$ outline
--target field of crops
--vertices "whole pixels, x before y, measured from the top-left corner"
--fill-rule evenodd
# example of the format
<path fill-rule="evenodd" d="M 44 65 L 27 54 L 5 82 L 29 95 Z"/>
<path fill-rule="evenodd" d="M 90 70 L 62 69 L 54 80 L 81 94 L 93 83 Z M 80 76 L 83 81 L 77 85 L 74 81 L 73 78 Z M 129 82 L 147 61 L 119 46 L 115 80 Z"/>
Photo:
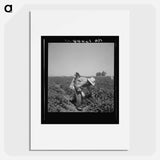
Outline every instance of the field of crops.
<path fill-rule="evenodd" d="M 74 77 L 49 77 L 48 80 L 48 111 L 51 112 L 113 112 L 114 110 L 114 81 L 109 77 L 95 77 L 96 81 L 96 85 L 91 89 L 92 91 L 92 96 L 83 99 L 82 107 L 82 111 L 80 111 L 76 109 L 76 105 L 70 101 L 68 100 L 72 97 L 74 97 L 74 91 L 69 88 L 69 86 L 73 78 Z M 84 89 L 84 92 L 87 93 L 87 90 Z"/>

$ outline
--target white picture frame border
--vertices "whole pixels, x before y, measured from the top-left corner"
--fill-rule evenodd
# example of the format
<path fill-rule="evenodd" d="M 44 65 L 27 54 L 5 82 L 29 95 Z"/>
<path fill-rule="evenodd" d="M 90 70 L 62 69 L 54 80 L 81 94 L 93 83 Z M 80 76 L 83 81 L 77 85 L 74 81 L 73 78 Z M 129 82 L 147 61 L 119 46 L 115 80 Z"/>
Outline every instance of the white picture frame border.
<path fill-rule="evenodd" d="M 92 18 L 92 24 L 94 19 L 98 20 L 98 16 L 95 18 L 95 14 L 94 10 L 90 13 L 86 10 L 77 10 L 79 11 L 71 10 L 72 11 L 66 10 L 46 11 L 31 11 L 30 14 L 30 150 L 48 151 L 51 150 L 78 150 L 96 150 L 100 151 L 107 150 L 114 150 L 127 151 L 129 148 L 129 11 L 118 11 L 114 10 L 104 11 L 99 11 L 99 15 L 101 15 L 100 22 L 104 24 L 103 28 L 102 26 L 96 29 L 96 25 L 91 31 L 87 26 L 87 29 L 82 27 L 83 28 L 81 32 L 72 29 L 68 30 L 72 23 L 72 17 L 73 13 L 77 12 L 81 19 L 80 23 L 75 22 L 74 26 L 75 25 L 84 24 L 82 23 L 84 16 L 87 12 Z M 120 66 L 119 65 L 120 73 L 119 79 L 120 83 L 119 90 L 119 100 L 120 104 L 119 108 L 120 120 L 120 125 L 54 125 L 40 125 L 40 111 L 41 107 L 40 102 L 40 66 L 40 45 L 40 35 L 69 35 L 95 35 L 99 34 L 104 35 L 119 35 L 120 39 L 119 44 L 120 48 L 119 52 L 119 56 Z M 68 26 L 62 30 L 58 31 L 57 27 L 50 29 L 42 26 L 37 29 L 35 28 L 39 26 L 41 20 L 44 19 L 45 21 L 50 20 L 45 18 L 46 14 L 54 16 L 61 16 L 54 19 L 60 23 L 59 20 L 64 16 L 62 15 L 67 15 L 66 12 L 70 12 L 70 19 L 66 22 Z M 106 13 L 110 13 L 107 17 L 109 18 L 109 15 L 113 15 L 110 19 L 111 24 L 109 26 L 109 31 L 105 32 L 105 22 L 101 21 L 106 17 Z M 77 132 L 69 138 L 70 140 L 61 137 L 65 130 L 70 132 L 66 133 L 68 137 L 71 130 Z M 78 141 L 75 141 L 77 133 L 82 133 L 79 135 L 88 139 L 82 139 L 86 142 L 84 144 L 81 137 Z M 55 137 L 60 136 L 61 141 L 53 138 L 52 140 L 49 138 L 43 140 L 44 137 L 52 137 L 53 134 Z M 125 23 L 117 25 L 112 25 L 117 24 L 114 18 L 115 18 Z M 93 137 L 101 133 L 100 139 L 92 140 Z M 115 137 L 116 136 L 111 137 L 112 133 L 116 133 L 119 132 L 119 136 Z M 121 28 L 121 32 L 115 32 L 116 28 Z M 82 134 L 83 129 L 86 133 L 88 134 Z M 106 132 L 110 138 L 106 138 Z M 56 12 L 60 14 L 52 14 Z M 91 134 L 95 133 L 94 135 L 90 136 Z M 97 134 L 95 131 L 99 131 Z M 49 135 L 45 134 L 49 132 Z M 40 28 L 42 29 L 40 32 Z M 39 19 L 36 18 L 39 17 Z"/>

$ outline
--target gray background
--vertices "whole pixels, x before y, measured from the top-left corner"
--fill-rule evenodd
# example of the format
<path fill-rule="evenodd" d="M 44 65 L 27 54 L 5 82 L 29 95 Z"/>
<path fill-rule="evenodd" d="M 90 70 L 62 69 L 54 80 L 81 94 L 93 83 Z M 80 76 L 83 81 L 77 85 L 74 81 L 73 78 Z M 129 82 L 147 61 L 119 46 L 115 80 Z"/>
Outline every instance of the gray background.
<path fill-rule="evenodd" d="M 75 72 L 77 72 L 84 76 L 95 76 L 97 72 L 100 72 L 105 71 L 109 77 L 114 75 L 114 43 L 49 43 L 48 46 L 48 76 L 73 76 Z"/>
<path fill-rule="evenodd" d="M 130 150 L 126 152 L 92 152 L 92 156 L 99 156 L 112 155 L 117 156 L 121 155 L 130 156 L 151 156 L 155 153 L 156 141 L 155 137 L 156 131 L 156 123 L 155 86 L 155 65 L 156 57 L 155 47 L 156 41 L 155 26 L 156 28 L 155 20 L 156 20 L 154 7 L 150 5 L 108 5 L 98 6 L 100 5 L 92 6 L 71 6 L 67 8 L 82 9 L 94 9 L 98 8 L 103 9 L 130 9 L 130 107 Z M 57 156 L 65 156 L 69 155 L 74 156 L 89 156 L 91 152 L 83 152 L 83 154 L 75 152 L 46 152 L 48 151 L 40 152 L 29 151 L 29 78 L 29 16 L 28 11 L 34 9 L 56 9 L 61 6 L 44 5 L 46 6 L 30 5 L 32 6 L 25 6 L 18 12 L 11 19 L 5 26 L 5 37 L 4 41 L 5 45 L 5 54 L 4 59 L 5 67 L 5 93 L 4 124 L 4 149 L 8 156 L 16 156 L 17 158 L 20 156 L 43 156 L 48 156 L 52 155 Z M 63 9 L 66 6 L 62 6 Z"/>

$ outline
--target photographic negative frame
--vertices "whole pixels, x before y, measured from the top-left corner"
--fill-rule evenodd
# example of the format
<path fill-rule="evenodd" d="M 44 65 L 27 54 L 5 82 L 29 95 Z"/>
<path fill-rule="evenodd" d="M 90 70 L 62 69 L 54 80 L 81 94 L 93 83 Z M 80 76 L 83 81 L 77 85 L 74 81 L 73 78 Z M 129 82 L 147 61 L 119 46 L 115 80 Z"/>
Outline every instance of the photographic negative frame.
<path fill-rule="evenodd" d="M 119 124 L 119 36 L 41 36 L 41 124 Z M 50 43 L 114 43 L 114 108 L 113 112 L 110 113 L 106 112 L 48 112 L 48 44 Z"/>

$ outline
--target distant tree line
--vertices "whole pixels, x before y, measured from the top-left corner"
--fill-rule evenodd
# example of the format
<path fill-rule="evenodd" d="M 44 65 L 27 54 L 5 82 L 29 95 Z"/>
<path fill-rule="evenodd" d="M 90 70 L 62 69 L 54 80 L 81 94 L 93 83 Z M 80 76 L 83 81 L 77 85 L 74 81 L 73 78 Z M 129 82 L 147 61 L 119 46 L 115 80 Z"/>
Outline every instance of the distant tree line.
<path fill-rule="evenodd" d="M 96 76 L 106 76 L 108 74 L 104 71 L 100 72 L 98 72 L 97 71 Z"/>

